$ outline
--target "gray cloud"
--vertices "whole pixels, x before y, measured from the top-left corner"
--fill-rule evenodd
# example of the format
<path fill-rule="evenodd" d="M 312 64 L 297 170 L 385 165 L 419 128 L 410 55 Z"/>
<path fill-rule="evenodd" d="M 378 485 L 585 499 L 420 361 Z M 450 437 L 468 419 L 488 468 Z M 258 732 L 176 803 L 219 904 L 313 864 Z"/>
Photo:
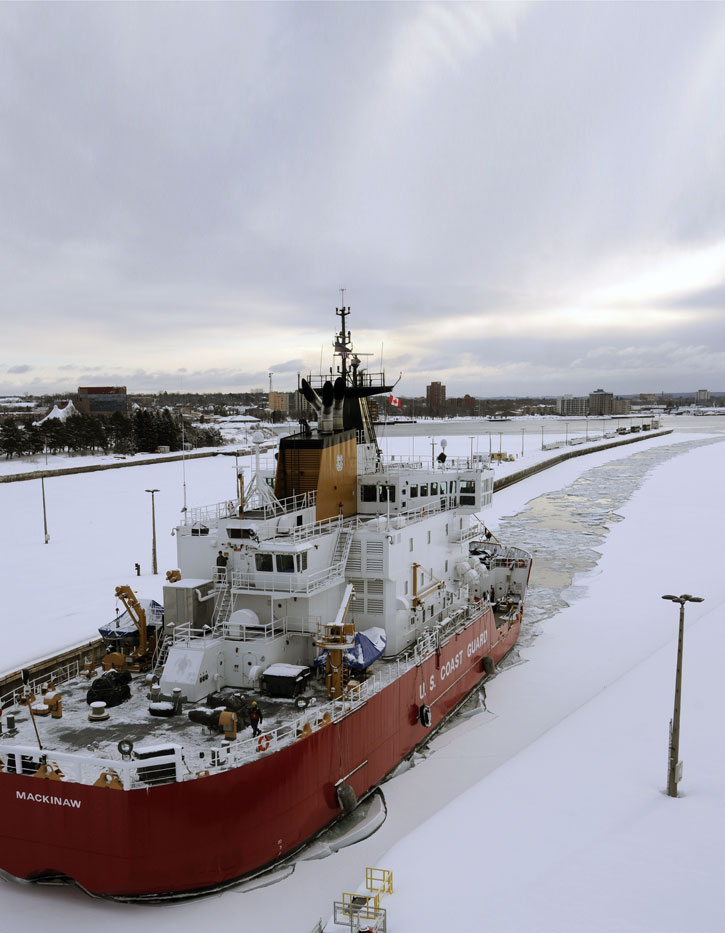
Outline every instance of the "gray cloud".
<path fill-rule="evenodd" d="M 7 370 L 8 373 L 13 374 L 23 374 L 31 371 L 33 368 L 32 366 L 25 364 L 19 364 L 9 367 Z"/>
<path fill-rule="evenodd" d="M 692 348 L 705 347 L 703 379 L 717 381 L 725 334 L 704 316 L 643 327 L 633 336 L 627 310 L 620 326 L 596 329 L 580 299 L 625 257 L 701 248 L 725 239 L 724 138 L 717 118 L 725 92 L 725 7 L 713 4 L 544 4 L 521 7 L 483 4 L 0 5 L 0 259 L 3 353 L 30 361 L 8 391 L 67 384 L 86 375 L 146 388 L 265 386 L 268 372 L 304 372 L 329 356 L 338 286 L 345 286 L 357 348 L 384 355 L 388 373 L 405 370 L 400 392 L 422 392 L 426 383 L 439 377 L 458 393 L 580 392 L 609 378 L 615 391 L 638 391 L 640 379 L 674 389 L 691 380 Z M 722 287 L 678 285 L 656 307 L 695 312 L 722 308 Z M 570 308 L 568 321 L 544 327 L 544 311 L 560 304 Z M 473 321 L 467 338 L 461 319 Z"/>

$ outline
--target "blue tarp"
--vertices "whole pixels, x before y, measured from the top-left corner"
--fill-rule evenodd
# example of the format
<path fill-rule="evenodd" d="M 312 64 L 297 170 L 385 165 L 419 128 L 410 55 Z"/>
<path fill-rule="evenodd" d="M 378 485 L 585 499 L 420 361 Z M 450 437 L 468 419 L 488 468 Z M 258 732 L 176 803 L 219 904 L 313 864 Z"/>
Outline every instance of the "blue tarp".
<path fill-rule="evenodd" d="M 104 637 L 121 637 L 138 632 L 136 626 L 128 611 L 124 611 L 110 622 L 98 628 L 98 632 Z M 163 623 L 163 607 L 153 599 L 147 600 L 142 599 L 138 601 L 146 613 L 147 630 L 154 630 Z"/>
<path fill-rule="evenodd" d="M 363 671 L 382 655 L 386 644 L 386 635 L 383 628 L 373 628 L 362 632 L 356 632 L 354 644 L 343 654 L 343 664 L 351 670 Z M 325 662 L 327 652 L 323 652 L 315 661 L 315 665 L 322 666 Z"/>

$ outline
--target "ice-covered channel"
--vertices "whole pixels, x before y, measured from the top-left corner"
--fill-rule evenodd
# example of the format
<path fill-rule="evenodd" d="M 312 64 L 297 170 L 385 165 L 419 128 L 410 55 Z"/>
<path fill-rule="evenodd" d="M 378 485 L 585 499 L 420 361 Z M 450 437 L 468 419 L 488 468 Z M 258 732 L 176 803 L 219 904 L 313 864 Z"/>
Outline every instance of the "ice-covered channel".
<path fill-rule="evenodd" d="M 701 446 L 724 442 L 722 437 L 685 441 L 639 451 L 630 456 L 590 468 L 564 489 L 546 493 L 532 500 L 519 513 L 501 518 L 499 533 L 501 540 L 514 541 L 531 552 L 534 559 L 519 647 L 530 645 L 540 630 L 541 623 L 585 594 L 587 574 L 595 568 L 600 556 L 599 550 L 612 524 L 621 520 L 618 510 L 625 504 L 642 484 L 648 473 L 667 460 Z M 515 650 L 507 663 L 515 662 L 518 654 Z"/>

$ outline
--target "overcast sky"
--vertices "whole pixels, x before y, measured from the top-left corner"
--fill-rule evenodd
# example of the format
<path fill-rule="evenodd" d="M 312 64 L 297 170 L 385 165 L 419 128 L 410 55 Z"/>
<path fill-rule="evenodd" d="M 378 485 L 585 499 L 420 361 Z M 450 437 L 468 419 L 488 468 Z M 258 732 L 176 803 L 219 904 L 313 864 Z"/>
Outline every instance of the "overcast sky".
<path fill-rule="evenodd" d="M 451 395 L 585 394 L 598 386 L 617 393 L 725 389 L 725 3 L 472 4 L 358 3 L 170 4 L 3 4 L 0 14 L 0 393 L 66 391 L 83 384 L 126 384 L 129 391 L 240 390 L 256 387 L 294 388 L 298 373 L 328 367 L 342 285 L 356 348 L 380 359 L 402 395 L 422 394 L 429 381 L 441 380 Z"/>

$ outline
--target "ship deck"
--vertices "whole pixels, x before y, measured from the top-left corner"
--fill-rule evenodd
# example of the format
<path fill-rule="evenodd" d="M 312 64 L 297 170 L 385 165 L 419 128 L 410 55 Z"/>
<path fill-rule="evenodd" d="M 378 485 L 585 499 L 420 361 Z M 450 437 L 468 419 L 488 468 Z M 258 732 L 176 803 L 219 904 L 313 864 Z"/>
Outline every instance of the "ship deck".
<path fill-rule="evenodd" d="M 131 697 L 119 705 L 108 709 L 109 719 L 101 721 L 89 721 L 90 707 L 85 699 L 92 680 L 81 676 L 57 688 L 62 697 L 62 718 L 54 719 L 47 715 L 34 717 L 43 751 L 51 758 L 52 752 L 88 755 L 104 759 L 121 758 L 117 743 L 123 740 L 131 741 L 135 747 L 181 745 L 189 766 L 207 760 L 212 748 L 217 748 L 224 739 L 223 733 L 191 721 L 187 713 L 192 709 L 204 707 L 204 703 L 184 703 L 181 712 L 171 717 L 151 716 L 149 690 L 145 674 L 135 674 L 130 685 Z M 263 713 L 262 732 L 280 729 L 300 717 L 300 712 L 293 699 L 273 697 L 256 691 L 225 688 L 221 693 L 231 695 L 238 692 L 249 702 L 256 700 Z M 39 746 L 30 712 L 26 705 L 18 705 L 14 711 L 17 734 L 10 738 L 6 733 L 3 740 L 14 745 Z M 323 682 L 313 678 L 307 682 L 305 694 L 309 704 L 307 712 L 312 716 L 316 707 L 328 703 Z M 237 742 L 251 737 L 251 727 L 239 721 Z"/>

